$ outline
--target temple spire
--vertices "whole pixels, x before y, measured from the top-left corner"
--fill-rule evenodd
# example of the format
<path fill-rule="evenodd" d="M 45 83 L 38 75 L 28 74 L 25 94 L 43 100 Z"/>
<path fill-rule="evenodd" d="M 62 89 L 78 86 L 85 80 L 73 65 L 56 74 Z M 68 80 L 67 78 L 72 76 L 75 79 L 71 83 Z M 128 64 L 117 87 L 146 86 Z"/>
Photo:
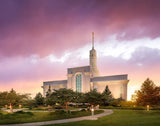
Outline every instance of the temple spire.
<path fill-rule="evenodd" d="M 94 49 L 94 32 L 92 32 L 92 49 Z"/>
<path fill-rule="evenodd" d="M 92 49 L 90 51 L 90 66 L 91 72 L 93 77 L 99 76 L 99 72 L 97 66 L 97 54 L 95 49 L 94 48 L 94 32 L 92 32 Z"/>

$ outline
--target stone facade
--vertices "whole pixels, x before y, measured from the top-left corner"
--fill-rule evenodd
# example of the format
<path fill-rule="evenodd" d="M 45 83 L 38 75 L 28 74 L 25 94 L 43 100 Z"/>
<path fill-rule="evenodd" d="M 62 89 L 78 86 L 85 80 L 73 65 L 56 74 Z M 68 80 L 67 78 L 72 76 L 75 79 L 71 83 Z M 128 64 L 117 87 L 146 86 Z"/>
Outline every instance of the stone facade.
<path fill-rule="evenodd" d="M 94 33 L 92 33 L 92 50 L 90 50 L 90 56 L 89 54 L 90 60 L 90 64 L 89 66 L 85 66 L 72 68 L 68 68 L 67 73 L 67 80 L 52 81 L 44 82 L 42 87 L 43 89 L 43 95 L 45 96 L 49 88 L 53 91 L 53 89 L 66 88 L 71 89 L 78 92 L 87 92 L 91 90 L 92 89 L 96 88 L 98 92 L 103 92 L 107 84 L 114 98 L 120 98 L 120 97 L 125 100 L 127 100 L 127 85 L 129 81 L 128 79 L 128 75 L 127 74 L 123 75 L 104 76 L 99 76 L 99 72 L 97 66 L 97 56 L 96 51 L 94 48 Z"/>
<path fill-rule="evenodd" d="M 86 92 L 90 91 L 90 66 L 85 66 L 83 67 L 69 68 L 68 69 L 68 75 L 67 73 L 68 79 L 67 88 L 74 89 L 72 90 L 77 91 L 76 88 L 76 77 L 77 75 L 81 75 L 81 91 L 79 92 Z"/>
<path fill-rule="evenodd" d="M 91 78 L 91 82 L 95 82 L 96 83 L 92 86 L 95 86 L 92 88 L 96 88 L 99 92 L 103 92 L 107 84 L 108 86 L 108 87 L 110 90 L 114 98 L 121 98 L 125 100 L 127 100 L 127 85 L 129 81 L 128 79 L 128 75 L 126 74 L 124 75 L 120 75 L 106 76 L 102 76 Z"/>

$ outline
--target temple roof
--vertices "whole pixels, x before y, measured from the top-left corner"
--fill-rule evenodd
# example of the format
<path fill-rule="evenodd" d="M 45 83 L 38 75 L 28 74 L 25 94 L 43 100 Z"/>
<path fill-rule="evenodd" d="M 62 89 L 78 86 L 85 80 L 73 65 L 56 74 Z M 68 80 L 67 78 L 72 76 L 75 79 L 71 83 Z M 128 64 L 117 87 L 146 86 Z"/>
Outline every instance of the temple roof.
<path fill-rule="evenodd" d="M 56 81 L 49 81 L 43 82 L 43 86 L 48 85 L 54 85 L 52 84 L 56 85 L 63 84 L 67 84 L 67 80 L 58 80 Z"/>
<path fill-rule="evenodd" d="M 124 80 L 128 80 L 128 74 L 123 74 L 125 75 L 118 75 L 106 76 L 102 76 L 91 78 L 91 82 L 96 82 L 109 81 L 113 81 Z"/>
<path fill-rule="evenodd" d="M 68 72 L 66 73 L 71 74 L 72 74 L 76 72 L 90 72 L 90 66 L 84 66 L 80 67 L 68 68 Z"/>

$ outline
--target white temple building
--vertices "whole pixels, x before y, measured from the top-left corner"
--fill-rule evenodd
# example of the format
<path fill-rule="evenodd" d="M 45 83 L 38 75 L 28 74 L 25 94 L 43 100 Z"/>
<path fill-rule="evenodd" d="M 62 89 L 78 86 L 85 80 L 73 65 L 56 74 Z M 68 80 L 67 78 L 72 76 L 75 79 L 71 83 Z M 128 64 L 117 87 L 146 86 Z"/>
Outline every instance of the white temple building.
<path fill-rule="evenodd" d="M 94 32 L 92 32 L 92 49 L 90 50 L 89 59 L 89 63 L 91 63 L 87 66 L 82 66 L 78 67 L 70 68 L 67 69 L 67 79 L 63 80 L 53 81 L 49 81 L 43 82 L 43 87 L 42 85 L 43 91 L 43 95 L 45 96 L 49 88 L 53 91 L 53 89 L 57 89 L 64 88 L 72 89 L 73 91 L 82 92 L 88 92 L 92 89 L 96 88 L 98 90 L 96 91 L 103 92 L 105 89 L 106 85 L 108 85 L 109 89 L 111 92 L 114 98 L 121 98 L 125 100 L 127 100 L 127 87 L 129 80 L 128 81 L 128 76 L 127 74 L 121 75 L 103 76 L 99 76 L 99 71 L 97 67 L 97 54 L 95 49 L 94 48 Z"/>

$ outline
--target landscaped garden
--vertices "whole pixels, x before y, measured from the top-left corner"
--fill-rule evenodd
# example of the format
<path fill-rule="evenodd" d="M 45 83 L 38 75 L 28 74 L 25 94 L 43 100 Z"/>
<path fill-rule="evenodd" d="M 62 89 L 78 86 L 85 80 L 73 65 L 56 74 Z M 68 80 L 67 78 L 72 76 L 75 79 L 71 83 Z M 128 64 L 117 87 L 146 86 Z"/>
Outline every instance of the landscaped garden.
<path fill-rule="evenodd" d="M 116 109 L 118 110 L 114 110 L 114 113 L 110 115 L 102 117 L 97 120 L 87 120 L 76 122 L 67 123 L 61 124 L 47 125 L 50 126 L 160 126 L 160 111 L 154 110 L 150 111 L 142 110 L 120 110 Z"/>
<path fill-rule="evenodd" d="M 0 124 L 10 124 L 21 123 L 38 122 L 54 120 L 63 119 L 79 117 L 83 116 L 87 116 L 91 115 L 91 112 L 89 110 L 87 111 L 83 109 L 80 111 L 68 111 L 68 113 L 67 113 L 63 110 L 57 110 L 54 112 L 27 112 L 19 111 L 12 113 L 5 112 L 0 111 Z M 102 110 L 96 110 L 95 113 L 96 114 L 102 113 L 104 111 Z"/>

